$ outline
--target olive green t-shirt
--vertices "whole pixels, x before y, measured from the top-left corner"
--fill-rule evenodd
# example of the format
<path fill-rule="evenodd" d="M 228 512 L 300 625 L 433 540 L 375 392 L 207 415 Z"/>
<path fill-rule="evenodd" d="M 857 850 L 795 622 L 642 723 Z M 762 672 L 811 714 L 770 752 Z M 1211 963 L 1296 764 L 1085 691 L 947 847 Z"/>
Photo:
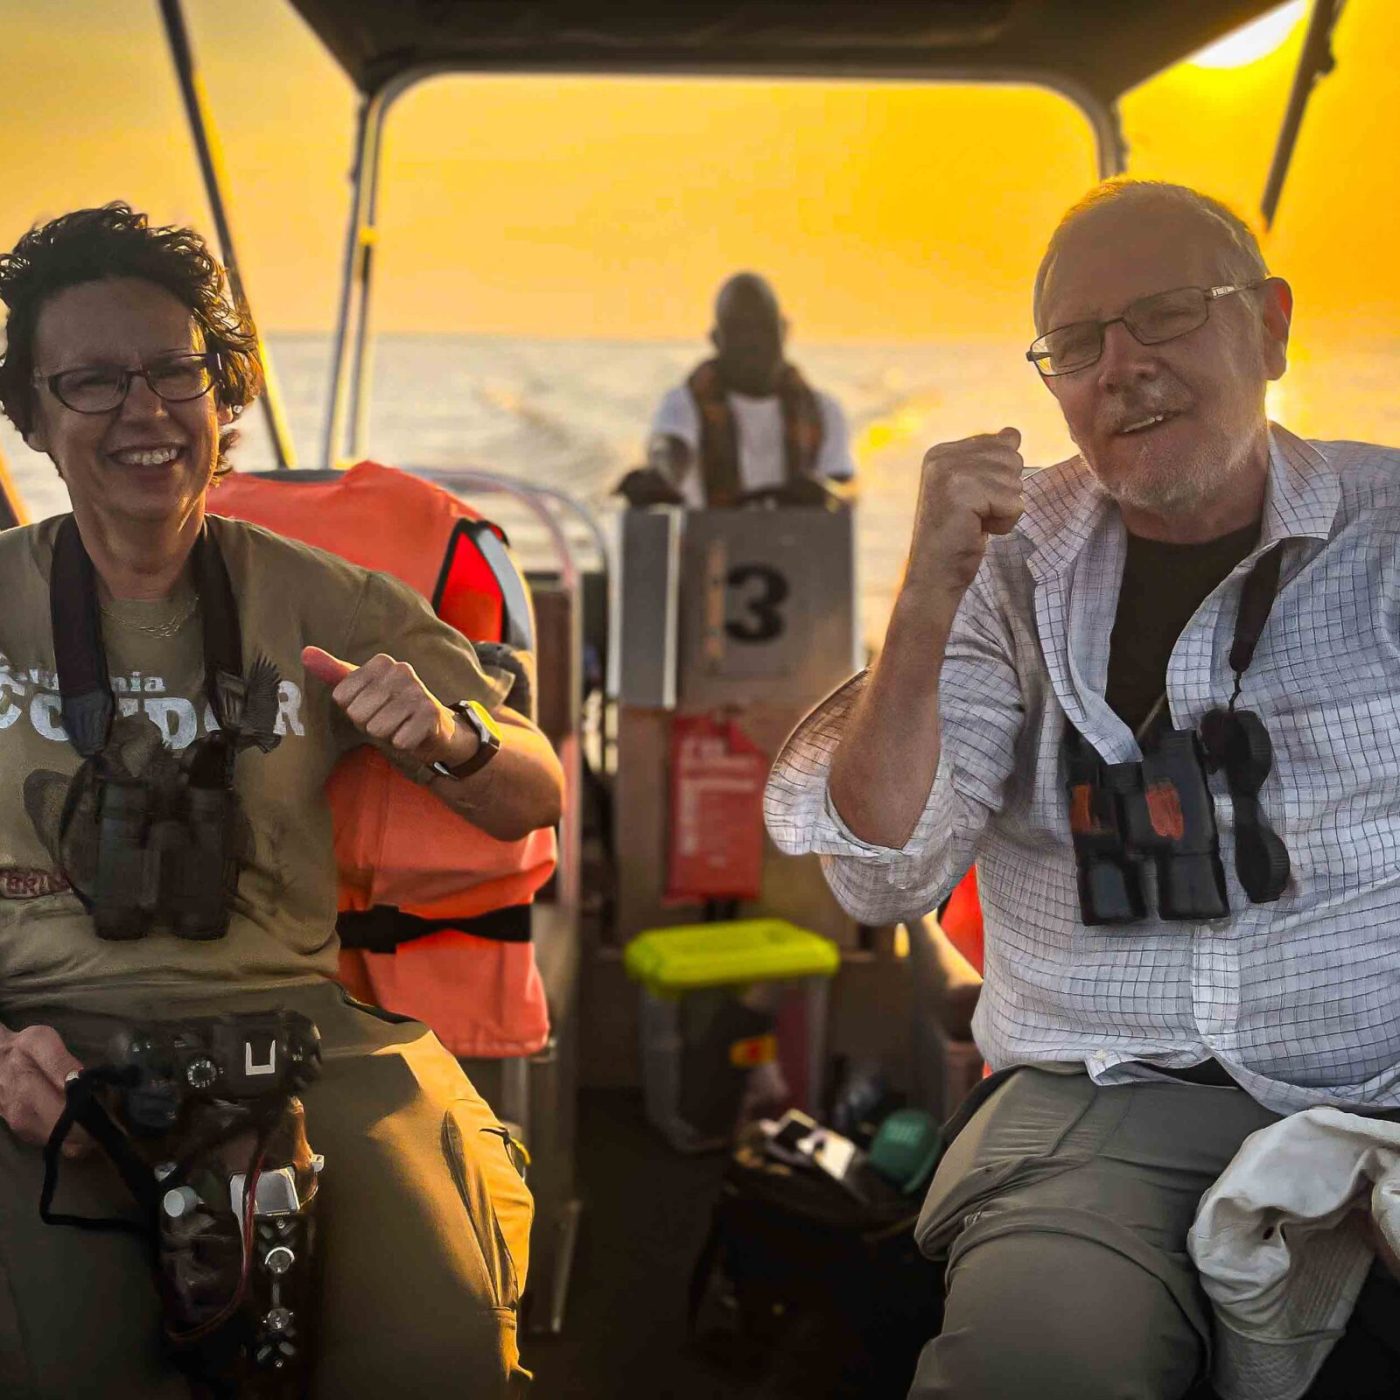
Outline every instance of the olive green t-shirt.
<path fill-rule="evenodd" d="M 436 617 L 422 597 L 402 583 L 250 524 L 210 516 L 209 523 L 226 561 L 239 611 L 245 674 L 260 654 L 279 669 L 277 745 L 269 754 L 251 747 L 236 758 L 235 789 L 252 833 L 226 938 L 199 943 L 157 931 L 135 941 L 104 941 L 59 869 L 52 840 L 57 805 L 81 759 L 63 732 L 50 621 L 48 576 L 59 518 L 0 533 L 0 1011 L 43 1003 L 99 1008 L 149 1001 L 152 1011 L 181 998 L 204 999 L 221 986 L 256 989 L 321 980 L 337 970 L 336 887 L 330 811 L 322 787 L 339 756 L 364 740 L 332 702 L 329 688 L 303 671 L 301 648 L 312 643 L 355 665 L 382 651 L 411 664 L 430 690 L 446 703 L 473 698 L 495 708 L 505 687 L 484 674 L 470 645 Z M 112 732 L 125 743 L 154 750 L 156 738 L 178 753 L 216 724 L 204 693 L 202 629 L 192 585 L 185 583 L 168 600 L 104 602 L 101 628 L 119 713 Z"/>

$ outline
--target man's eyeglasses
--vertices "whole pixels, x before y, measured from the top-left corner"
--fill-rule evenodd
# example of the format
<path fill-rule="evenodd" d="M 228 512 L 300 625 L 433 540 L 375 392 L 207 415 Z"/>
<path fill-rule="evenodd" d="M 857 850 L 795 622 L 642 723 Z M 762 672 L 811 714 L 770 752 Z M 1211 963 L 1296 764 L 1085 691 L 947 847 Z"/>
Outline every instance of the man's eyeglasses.
<path fill-rule="evenodd" d="M 51 375 L 34 375 L 35 383 L 44 383 L 63 406 L 79 413 L 96 414 L 114 411 L 125 401 L 132 381 L 140 377 L 156 395 L 166 402 L 175 403 L 194 400 L 209 392 L 215 381 L 219 360 L 216 352 L 168 357 L 135 370 L 108 366 L 79 367 Z"/>
<path fill-rule="evenodd" d="M 1167 342 L 1199 328 L 1208 318 L 1211 303 L 1229 295 L 1259 288 L 1267 278 L 1248 283 L 1179 288 L 1144 297 L 1132 302 L 1120 316 L 1102 321 L 1082 321 L 1055 328 L 1035 340 L 1025 356 L 1047 378 L 1091 367 L 1102 355 L 1107 327 L 1121 322 L 1141 345 L 1153 345 Z"/>

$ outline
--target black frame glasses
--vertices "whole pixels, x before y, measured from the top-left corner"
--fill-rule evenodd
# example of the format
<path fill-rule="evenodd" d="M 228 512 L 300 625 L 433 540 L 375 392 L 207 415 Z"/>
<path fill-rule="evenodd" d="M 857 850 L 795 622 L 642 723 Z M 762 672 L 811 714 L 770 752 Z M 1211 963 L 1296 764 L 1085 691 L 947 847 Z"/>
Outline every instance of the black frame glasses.
<path fill-rule="evenodd" d="M 1085 320 L 1054 328 L 1035 340 L 1025 355 L 1045 379 L 1071 373 L 1096 365 L 1103 353 L 1106 328 L 1121 322 L 1141 345 L 1163 344 L 1197 329 L 1208 320 L 1211 303 L 1234 294 L 1256 289 L 1270 279 L 1266 277 L 1249 283 L 1176 288 L 1137 299 L 1128 305 L 1120 316 L 1101 321 Z"/>
<path fill-rule="evenodd" d="M 220 360 L 217 351 L 166 356 L 148 366 L 133 369 L 104 366 L 81 366 L 50 375 L 34 374 L 34 382 L 45 385 L 63 406 L 76 413 L 94 415 L 113 412 L 124 404 L 133 379 L 142 378 L 152 392 L 167 403 L 189 402 L 202 397 L 212 389 L 217 381 Z M 197 365 L 202 372 L 193 380 L 184 380 L 180 377 Z M 100 391 L 105 388 L 108 392 L 105 398 Z"/>

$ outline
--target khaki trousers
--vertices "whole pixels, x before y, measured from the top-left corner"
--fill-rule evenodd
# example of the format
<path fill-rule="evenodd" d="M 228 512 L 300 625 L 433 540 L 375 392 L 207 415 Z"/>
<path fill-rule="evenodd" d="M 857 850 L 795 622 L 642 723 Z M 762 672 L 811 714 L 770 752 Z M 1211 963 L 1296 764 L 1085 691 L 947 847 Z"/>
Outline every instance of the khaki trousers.
<path fill-rule="evenodd" d="M 258 994 L 224 995 L 190 1014 L 282 1006 L 310 1015 L 322 1032 L 322 1075 L 302 1094 L 311 1149 L 327 1158 L 316 1207 L 325 1281 L 312 1394 L 318 1400 L 399 1397 L 506 1397 L 529 1380 L 517 1363 L 516 1310 L 524 1280 L 532 1204 L 496 1117 L 433 1035 L 419 1023 L 393 1021 L 350 1002 L 331 983 Z M 20 1144 L 0 1123 L 0 1392 L 7 1400 L 186 1399 L 189 1389 L 159 1350 L 159 1308 L 141 1242 L 134 1236 L 43 1225 L 37 1213 L 43 1165 L 39 1149 Z M 61 1166 L 54 1210 L 83 1215 L 130 1214 L 132 1203 L 109 1161 L 99 1153 Z M 148 1006 L 118 1015 L 36 1010 L 6 1024 L 52 1024 L 84 1064 L 99 1058 L 117 1024 L 134 1016 L 178 1014 Z"/>
<path fill-rule="evenodd" d="M 1167 1080 L 1100 1088 L 1085 1075 L 1026 1068 L 1000 1083 L 953 1140 L 932 1182 L 915 1234 L 925 1254 L 948 1261 L 943 1332 L 923 1349 L 909 1400 L 1177 1400 L 1210 1373 L 1211 1309 L 1186 1250 L 1186 1237 L 1200 1197 L 1228 1165 L 1245 1136 L 1278 1120 L 1243 1091 Z M 1368 1294 L 1382 1293 L 1393 1311 L 1395 1283 L 1377 1273 L 1363 1291 L 1357 1314 L 1366 1314 Z M 1351 1339 L 1349 1331 L 1319 1381 Z"/>

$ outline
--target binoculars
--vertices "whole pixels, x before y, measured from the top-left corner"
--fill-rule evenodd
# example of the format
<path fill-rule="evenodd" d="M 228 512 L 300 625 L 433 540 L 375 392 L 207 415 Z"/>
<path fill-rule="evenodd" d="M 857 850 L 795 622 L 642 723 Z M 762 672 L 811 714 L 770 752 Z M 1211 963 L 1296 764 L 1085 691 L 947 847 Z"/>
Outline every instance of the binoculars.
<path fill-rule="evenodd" d="M 234 796 L 229 788 L 183 785 L 167 791 L 140 780 L 108 777 L 99 784 L 96 873 L 89 895 L 97 934 L 108 941 L 142 938 L 152 924 L 166 925 L 177 937 L 210 941 L 226 935 L 238 870 L 233 845 Z"/>
<path fill-rule="evenodd" d="M 1070 820 L 1082 921 L 1087 925 L 1122 925 L 1140 921 L 1149 913 L 1143 875 L 1149 862 L 1155 871 L 1157 915 L 1165 921 L 1198 921 L 1222 918 L 1230 913 L 1212 797 L 1207 785 L 1203 750 L 1194 730 L 1166 730 L 1156 748 L 1139 762 L 1106 764 L 1072 728 L 1067 733 Z"/>

